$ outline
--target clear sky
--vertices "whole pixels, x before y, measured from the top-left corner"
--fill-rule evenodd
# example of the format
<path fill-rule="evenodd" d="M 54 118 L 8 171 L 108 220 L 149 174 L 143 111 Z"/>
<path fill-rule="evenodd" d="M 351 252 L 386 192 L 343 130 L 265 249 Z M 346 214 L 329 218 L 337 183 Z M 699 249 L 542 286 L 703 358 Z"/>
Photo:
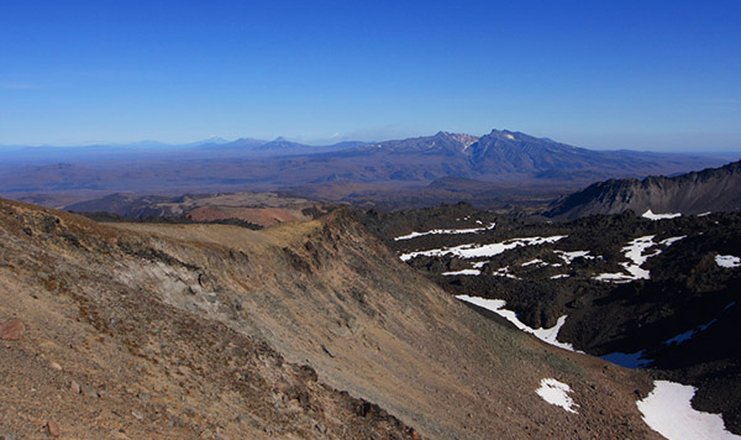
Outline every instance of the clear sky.
<path fill-rule="evenodd" d="M 448 131 L 484 134 L 495 128 L 508 128 L 592 148 L 631 148 L 661 150 L 741 150 L 741 0 L 668 1 L 650 0 L 437 1 L 433 0 L 298 1 L 154 0 L 2 0 L 0 7 L 0 144 L 69 144 L 153 139 L 168 142 L 187 142 L 211 136 L 272 138 L 283 136 L 313 142 L 346 139 L 375 140 Z"/>

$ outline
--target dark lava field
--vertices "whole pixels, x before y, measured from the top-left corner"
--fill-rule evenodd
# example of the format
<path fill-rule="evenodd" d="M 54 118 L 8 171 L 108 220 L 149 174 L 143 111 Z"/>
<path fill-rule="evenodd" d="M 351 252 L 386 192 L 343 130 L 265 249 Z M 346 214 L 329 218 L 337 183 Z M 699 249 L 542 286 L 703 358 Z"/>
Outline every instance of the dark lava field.
<path fill-rule="evenodd" d="M 734 432 L 741 432 L 741 344 L 735 336 L 741 331 L 741 310 L 736 298 L 741 290 L 741 271 L 737 253 L 741 246 L 741 213 L 714 213 L 653 220 L 629 211 L 619 215 L 591 216 L 568 222 L 555 222 L 542 217 L 502 215 L 463 204 L 385 213 L 370 211 L 360 215 L 365 226 L 384 240 L 405 262 L 423 272 L 452 295 L 503 301 L 520 322 L 532 329 L 552 329 L 559 342 L 630 368 L 646 368 L 654 378 L 679 381 L 699 387 L 692 406 L 702 411 L 722 413 L 727 427 Z M 500 314 L 476 307 L 481 313 L 504 322 Z"/>

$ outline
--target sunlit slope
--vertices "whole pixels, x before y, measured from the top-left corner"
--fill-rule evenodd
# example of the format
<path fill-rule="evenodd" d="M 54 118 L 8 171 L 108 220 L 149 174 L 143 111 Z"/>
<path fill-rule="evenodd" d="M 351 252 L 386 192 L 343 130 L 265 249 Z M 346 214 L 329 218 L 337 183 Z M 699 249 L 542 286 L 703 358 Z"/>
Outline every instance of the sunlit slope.
<path fill-rule="evenodd" d="M 68 433 L 83 437 L 122 429 L 130 436 L 183 438 L 199 430 L 236 437 L 278 434 L 290 438 L 393 438 L 421 436 L 435 438 L 622 437 L 649 438 L 654 435 L 642 421 L 634 401 L 651 388 L 644 376 L 580 354 L 559 350 L 488 319 L 459 302 L 402 263 L 343 211 L 320 220 L 253 231 L 233 226 L 211 225 L 96 224 L 78 217 L 4 201 L 0 206 L 0 296 L 0 320 L 17 316 L 29 330 L 3 354 L 1 387 L 13 398 L 13 410 L 3 418 L 20 433 L 42 427 L 46 418 L 56 418 Z M 546 377 L 569 385 L 576 413 L 547 402 L 535 392 Z M 87 389 L 106 390 L 101 397 L 72 394 L 67 389 L 72 379 Z M 32 386 L 45 398 L 23 394 L 17 384 Z M 51 359 L 63 366 L 61 372 L 47 366 Z M 22 358 L 36 360 L 21 369 Z"/>

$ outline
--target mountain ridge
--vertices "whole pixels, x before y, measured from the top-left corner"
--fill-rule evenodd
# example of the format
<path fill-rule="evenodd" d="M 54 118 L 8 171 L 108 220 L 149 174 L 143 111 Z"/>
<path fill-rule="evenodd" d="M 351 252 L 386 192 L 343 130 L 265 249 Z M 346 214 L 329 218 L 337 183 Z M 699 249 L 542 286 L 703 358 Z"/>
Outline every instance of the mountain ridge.
<path fill-rule="evenodd" d="M 545 185 L 552 191 L 571 191 L 599 180 L 617 177 L 642 177 L 654 174 L 670 174 L 724 164 L 718 157 L 619 151 L 593 151 L 510 130 L 493 130 L 482 137 L 459 133 L 438 132 L 434 135 L 365 144 L 346 142 L 322 147 L 305 145 L 282 139 L 266 142 L 246 138 L 230 143 L 180 149 L 176 148 L 146 152 L 117 149 L 111 155 L 99 147 L 94 150 L 30 151 L 19 155 L 8 152 L 0 165 L 0 194 L 16 198 L 27 194 L 72 192 L 84 189 L 103 195 L 114 192 L 165 193 L 240 191 L 249 190 L 272 191 L 289 189 L 300 198 L 312 193 L 327 193 L 332 201 L 344 201 L 345 196 L 353 199 L 394 197 L 402 190 L 413 187 L 419 188 L 440 179 L 451 177 L 496 183 L 503 188 L 516 187 L 521 191 L 536 192 Z M 349 184 L 360 185 L 348 193 L 337 183 L 349 188 Z M 63 171 L 55 165 L 60 161 L 70 165 Z"/>
<path fill-rule="evenodd" d="M 554 203 L 546 213 L 547 216 L 568 219 L 595 214 L 615 214 L 630 210 L 640 215 L 650 210 L 654 213 L 662 213 L 699 214 L 707 212 L 730 211 L 741 209 L 741 161 L 736 161 L 718 168 L 709 168 L 696 172 L 692 172 L 671 177 L 661 176 L 650 176 L 643 179 L 613 179 L 593 184 L 581 191 L 569 195 Z"/>
<path fill-rule="evenodd" d="M 70 214 L 0 199 L 0 284 L 0 320 L 11 316 L 24 322 L 28 334 L 10 344 L 12 357 L 0 357 L 0 387 L 15 403 L 0 415 L 3 427 L 24 436 L 40 430 L 48 419 L 59 425 L 64 435 L 85 438 L 116 435 L 120 438 L 167 438 L 168 432 L 182 437 L 268 438 L 275 435 L 308 438 L 490 438 L 493 432 L 505 438 L 584 436 L 658 438 L 643 422 L 634 401 L 651 389 L 646 376 L 577 354 L 563 352 L 481 316 L 436 287 L 422 275 L 400 262 L 382 243 L 369 235 L 348 210 L 339 210 L 321 219 L 253 231 L 220 225 L 101 224 Z M 545 376 L 571 384 L 579 415 L 574 415 L 541 399 L 535 391 Z M 32 385 L 37 391 L 30 396 L 25 390 Z"/>

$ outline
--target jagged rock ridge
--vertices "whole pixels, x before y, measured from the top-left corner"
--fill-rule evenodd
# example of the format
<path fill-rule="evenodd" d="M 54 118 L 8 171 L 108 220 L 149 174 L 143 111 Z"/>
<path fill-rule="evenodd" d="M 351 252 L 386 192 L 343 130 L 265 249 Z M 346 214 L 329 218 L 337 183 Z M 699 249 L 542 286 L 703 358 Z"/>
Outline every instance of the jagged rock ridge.
<path fill-rule="evenodd" d="M 697 214 L 708 212 L 735 211 L 741 208 L 741 160 L 718 168 L 707 169 L 674 177 L 652 176 L 642 180 L 634 179 L 613 179 L 593 184 L 583 190 L 570 195 L 556 202 L 547 212 L 547 216 L 569 219 L 595 214 L 615 214 L 630 210 L 640 215 L 650 209 L 655 213 L 666 213 Z"/>

